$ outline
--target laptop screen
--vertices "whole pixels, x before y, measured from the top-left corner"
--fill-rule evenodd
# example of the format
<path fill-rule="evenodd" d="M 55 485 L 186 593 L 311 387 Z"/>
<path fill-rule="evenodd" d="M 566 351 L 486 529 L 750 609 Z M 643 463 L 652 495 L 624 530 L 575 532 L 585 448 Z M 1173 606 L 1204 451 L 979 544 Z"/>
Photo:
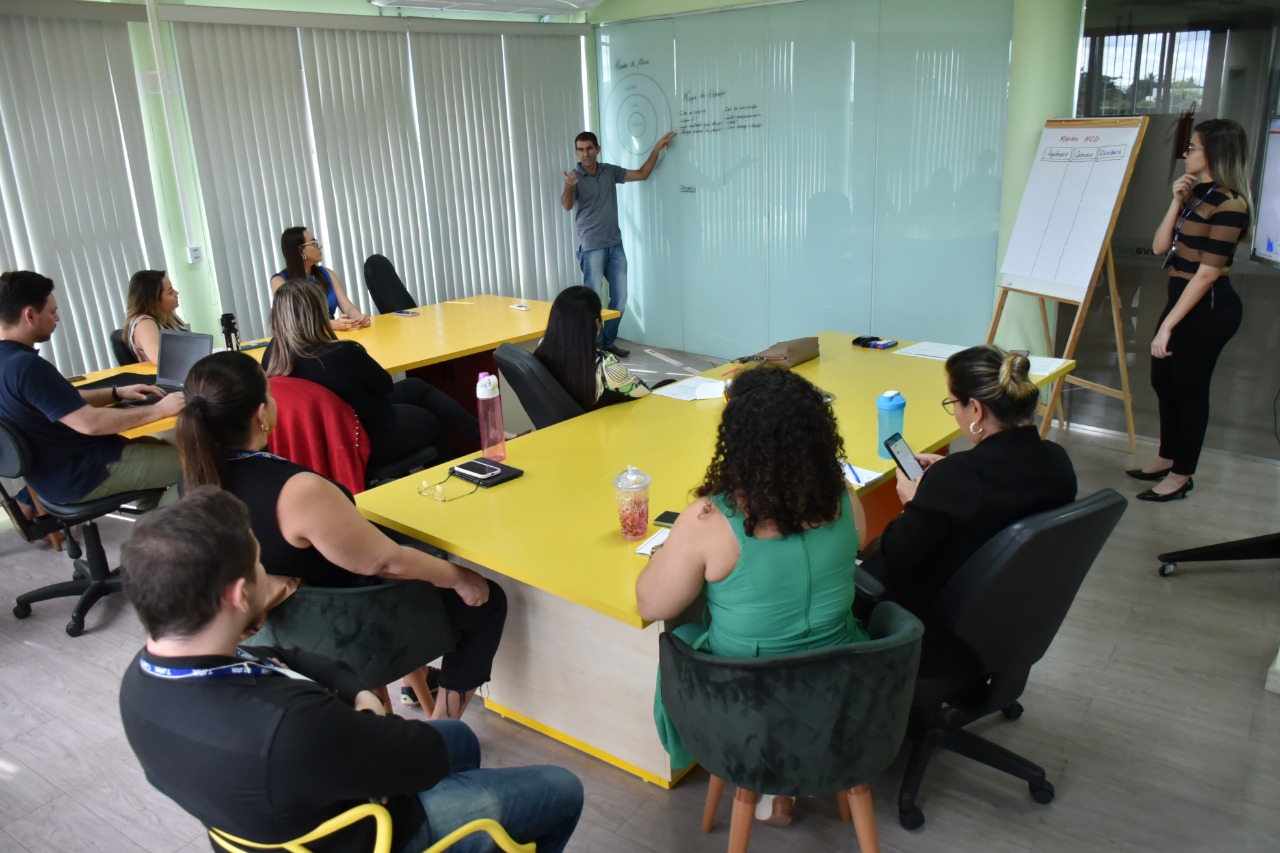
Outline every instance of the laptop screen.
<path fill-rule="evenodd" d="M 157 363 L 157 385 L 177 388 L 183 387 L 188 373 L 193 365 L 202 358 L 212 353 L 213 343 L 212 335 L 172 330 L 161 328 L 160 333 L 160 345 Z"/>

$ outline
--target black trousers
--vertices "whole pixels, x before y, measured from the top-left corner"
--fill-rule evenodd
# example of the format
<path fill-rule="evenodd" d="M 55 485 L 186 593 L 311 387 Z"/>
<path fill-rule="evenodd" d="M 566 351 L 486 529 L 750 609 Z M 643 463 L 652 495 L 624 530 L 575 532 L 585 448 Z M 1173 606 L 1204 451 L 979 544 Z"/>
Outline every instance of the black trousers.
<path fill-rule="evenodd" d="M 507 599 L 502 587 L 490 580 L 486 580 L 489 588 L 489 597 L 485 604 L 475 607 L 468 606 L 457 593 L 450 589 L 439 589 L 440 597 L 451 624 L 458 635 L 458 641 L 454 650 L 442 657 L 439 686 L 462 694 L 490 681 L 492 664 L 501 640 L 507 614 Z M 376 524 L 379 530 L 396 543 L 419 550 L 442 559 L 448 559 L 447 553 L 400 532 Z"/>
<path fill-rule="evenodd" d="M 444 446 L 445 430 L 452 430 L 479 441 L 479 427 L 477 419 L 460 404 L 439 389 L 416 377 L 410 377 L 395 383 L 389 399 L 397 416 L 395 427 L 370 437 L 371 446 L 369 464 L 377 465 L 403 458 L 426 446 L 436 446 L 439 450 L 441 459 L 453 458 L 452 449 Z"/>
<path fill-rule="evenodd" d="M 442 658 L 439 683 L 442 688 L 461 693 L 477 688 L 490 680 L 493 659 L 500 643 L 507 614 L 507 599 L 501 587 L 489 580 L 489 597 L 485 604 L 475 607 L 468 606 L 452 589 L 440 589 L 440 595 L 453 627 L 460 634 L 456 648 Z"/>
<path fill-rule="evenodd" d="M 1190 475 L 1195 473 L 1209 419 L 1210 383 L 1216 363 L 1224 347 L 1240 327 L 1242 316 L 1242 303 L 1226 276 L 1216 282 L 1172 332 L 1169 347 L 1171 355 L 1163 359 L 1151 358 L 1151 384 L 1158 398 L 1160 427 L 1160 457 L 1173 460 L 1172 474 Z M 1185 279 L 1170 277 L 1168 284 L 1168 299 L 1159 321 L 1163 322 L 1178 300 L 1187 284 Z"/>

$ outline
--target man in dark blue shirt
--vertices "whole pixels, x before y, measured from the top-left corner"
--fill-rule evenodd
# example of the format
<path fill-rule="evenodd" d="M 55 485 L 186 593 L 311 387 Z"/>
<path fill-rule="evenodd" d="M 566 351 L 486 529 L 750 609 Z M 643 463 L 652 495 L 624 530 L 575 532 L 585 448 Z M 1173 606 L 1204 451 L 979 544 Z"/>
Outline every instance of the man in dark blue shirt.
<path fill-rule="evenodd" d="M 150 782 L 204 824 L 259 843 L 278 843 L 300 836 L 326 820 L 372 798 L 384 802 L 392 816 L 393 851 L 417 853 L 466 823 L 479 818 L 496 819 L 518 843 L 535 842 L 539 853 L 563 852 L 584 805 L 582 784 L 570 771 L 550 766 L 481 769 L 479 741 L 462 721 L 419 722 L 386 715 L 383 704 L 347 665 L 304 650 L 238 646 L 238 640 L 262 622 L 267 590 L 247 507 L 229 492 L 205 485 L 140 520 L 122 552 L 121 578 L 147 633 L 146 644 L 127 669 L 120 690 L 120 712 L 126 736 Z M 307 846 L 317 853 L 353 853 L 373 848 L 369 821 Z"/>
<path fill-rule="evenodd" d="M 627 287 L 627 261 L 623 248 L 618 216 L 616 190 L 617 184 L 646 180 L 653 171 L 661 151 L 669 147 L 676 132 L 668 132 L 655 143 L 648 158 L 640 169 L 631 170 L 598 161 L 600 149 L 596 134 L 585 130 L 576 137 L 574 150 L 580 164 L 571 172 L 564 172 L 564 187 L 561 200 L 564 211 L 575 210 L 575 223 L 578 236 L 577 256 L 586 286 L 599 293 L 602 281 L 607 280 L 609 285 L 608 308 L 621 312 L 625 310 Z M 616 339 L 621 317 L 603 323 L 598 344 L 599 348 L 625 359 L 631 352 L 617 346 Z"/>
<path fill-rule="evenodd" d="M 35 457 L 27 480 L 40 496 L 54 503 L 72 503 L 93 500 L 127 491 L 174 486 L 180 473 L 176 448 L 152 438 L 125 440 L 119 433 L 178 414 L 185 402 L 182 394 L 167 395 L 157 387 L 139 384 L 77 391 L 51 363 L 40 357 L 34 347 L 49 340 L 59 321 L 53 281 L 38 273 L 19 271 L 0 274 L 0 419 L 27 437 Z M 148 395 L 163 397 L 152 406 L 116 409 L 110 407 L 113 402 L 144 399 Z M 171 487 L 164 502 L 175 497 Z"/>

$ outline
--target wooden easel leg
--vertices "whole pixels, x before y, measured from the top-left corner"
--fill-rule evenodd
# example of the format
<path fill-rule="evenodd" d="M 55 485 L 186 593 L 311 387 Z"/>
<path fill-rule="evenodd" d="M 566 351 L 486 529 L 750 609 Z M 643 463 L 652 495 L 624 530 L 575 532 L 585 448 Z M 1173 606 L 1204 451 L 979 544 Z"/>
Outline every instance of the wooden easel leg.
<path fill-rule="evenodd" d="M 728 849 L 730 853 L 746 853 L 755 816 L 756 793 L 739 787 L 735 792 Z"/>
<path fill-rule="evenodd" d="M 1130 453 L 1137 453 L 1135 422 L 1133 416 L 1132 395 L 1129 380 L 1125 347 L 1125 337 L 1120 310 L 1113 252 L 1109 247 L 1106 253 L 1106 266 L 1112 306 L 1112 314 L 1121 384 L 1121 398 L 1124 406 Z"/>
<path fill-rule="evenodd" d="M 712 774 L 709 780 L 702 824 L 702 832 L 707 833 L 712 831 L 718 806 L 725 784 L 724 780 Z"/>
<path fill-rule="evenodd" d="M 1045 297 L 1038 297 L 1046 355 L 1052 357 L 1055 352 L 1047 309 L 1047 303 Z M 1049 408 L 1046 413 L 1046 420 L 1057 417 L 1061 426 L 1066 427 L 1065 411 L 1060 399 L 1056 409 Z"/>
<path fill-rule="evenodd" d="M 851 789 L 847 793 L 852 813 L 855 832 L 861 853 L 879 853 L 880 849 L 878 833 L 869 785 L 864 784 Z"/>
<path fill-rule="evenodd" d="M 1008 294 L 1008 290 L 1003 287 L 999 289 L 999 293 L 995 309 L 991 323 L 989 327 L 986 343 L 993 343 L 996 335 L 1005 305 Z"/>

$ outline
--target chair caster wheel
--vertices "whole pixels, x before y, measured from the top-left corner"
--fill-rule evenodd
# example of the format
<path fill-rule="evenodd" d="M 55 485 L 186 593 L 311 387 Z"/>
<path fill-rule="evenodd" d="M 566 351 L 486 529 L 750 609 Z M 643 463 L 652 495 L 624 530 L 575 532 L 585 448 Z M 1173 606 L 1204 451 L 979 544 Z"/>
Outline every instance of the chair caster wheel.
<path fill-rule="evenodd" d="M 14 616 L 19 619 L 24 619 L 31 615 L 31 608 L 29 604 L 19 603 L 14 606 L 13 611 Z"/>
<path fill-rule="evenodd" d="M 1025 709 L 1017 701 L 1002 709 L 1001 713 L 1006 720 L 1018 720 L 1022 715 Z"/>
<path fill-rule="evenodd" d="M 1159 575 L 1162 577 L 1167 577 L 1173 574 L 1176 569 L 1177 564 L 1173 562 L 1166 562 L 1161 565 L 1159 569 Z"/>
<path fill-rule="evenodd" d="M 1055 796 L 1055 789 L 1048 780 L 1037 783 L 1029 783 L 1029 789 L 1032 797 L 1035 802 L 1042 805 L 1046 805 L 1052 802 Z"/>
<path fill-rule="evenodd" d="M 67 623 L 65 630 L 70 637 L 78 637 L 84 632 L 84 625 L 83 621 L 73 619 Z"/>
<path fill-rule="evenodd" d="M 907 830 L 914 830 L 918 829 L 924 824 L 925 820 L 923 813 L 919 808 L 914 806 L 909 809 L 899 811 L 899 821 L 901 826 Z"/>

